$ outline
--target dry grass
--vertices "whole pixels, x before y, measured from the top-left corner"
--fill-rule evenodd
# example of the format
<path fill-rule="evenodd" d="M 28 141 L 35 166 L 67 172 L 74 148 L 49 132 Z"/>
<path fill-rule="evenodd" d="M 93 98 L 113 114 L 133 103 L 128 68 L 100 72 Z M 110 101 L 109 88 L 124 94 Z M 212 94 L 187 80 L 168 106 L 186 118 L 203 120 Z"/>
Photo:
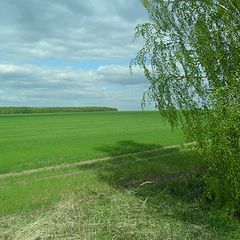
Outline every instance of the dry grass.
<path fill-rule="evenodd" d="M 33 240 L 48 239 L 84 239 L 88 240 L 93 239 L 171 239 L 184 239 L 181 237 L 185 235 L 185 239 L 194 239 L 192 235 L 201 236 L 201 239 L 208 239 L 209 235 L 203 227 L 195 226 L 188 224 L 184 227 L 180 222 L 176 222 L 162 218 L 153 217 L 154 209 L 150 210 L 147 206 L 146 201 L 140 201 L 129 192 L 124 194 L 106 195 L 96 195 L 91 198 L 84 198 L 78 199 L 77 195 L 73 196 L 67 201 L 62 201 L 46 214 L 35 217 L 31 216 L 31 221 L 25 217 L 18 216 L 2 219 L 1 225 L 5 221 L 5 230 L 1 229 L 0 238 L 3 239 Z M 191 231 L 187 232 L 188 227 Z"/>

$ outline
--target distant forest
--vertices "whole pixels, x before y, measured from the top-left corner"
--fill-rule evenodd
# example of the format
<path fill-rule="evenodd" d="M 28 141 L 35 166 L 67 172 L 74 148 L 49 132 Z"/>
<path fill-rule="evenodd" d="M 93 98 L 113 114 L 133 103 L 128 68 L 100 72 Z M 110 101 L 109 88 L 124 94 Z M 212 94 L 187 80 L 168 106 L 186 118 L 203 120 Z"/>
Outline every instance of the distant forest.
<path fill-rule="evenodd" d="M 43 113 L 52 113 L 71 112 L 97 112 L 118 111 L 118 109 L 117 108 L 103 107 L 0 107 L 0 114 L 24 114 Z"/>

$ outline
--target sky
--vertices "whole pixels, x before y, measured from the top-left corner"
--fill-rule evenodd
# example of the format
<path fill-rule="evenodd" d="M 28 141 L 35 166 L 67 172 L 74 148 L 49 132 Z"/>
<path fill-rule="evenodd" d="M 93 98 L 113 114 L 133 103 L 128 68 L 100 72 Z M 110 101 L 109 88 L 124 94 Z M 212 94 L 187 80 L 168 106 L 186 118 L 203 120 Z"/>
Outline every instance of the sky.
<path fill-rule="evenodd" d="M 121 110 L 136 110 L 141 109 L 141 101 L 143 93 L 150 85 L 140 69 L 135 69 L 131 77 L 128 64 L 142 46 L 142 42 L 134 40 L 134 30 L 136 25 L 148 21 L 147 13 L 138 0 L 90 0 L 86 1 L 76 0 L 0 0 L 0 7 L 0 106 L 104 106 L 115 107 Z"/>

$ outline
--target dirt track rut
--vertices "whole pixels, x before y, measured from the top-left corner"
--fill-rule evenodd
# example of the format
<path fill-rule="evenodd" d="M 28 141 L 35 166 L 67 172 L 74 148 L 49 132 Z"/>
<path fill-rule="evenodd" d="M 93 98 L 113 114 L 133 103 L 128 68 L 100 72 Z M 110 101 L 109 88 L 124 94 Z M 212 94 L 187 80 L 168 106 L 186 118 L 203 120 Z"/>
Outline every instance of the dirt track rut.
<path fill-rule="evenodd" d="M 186 143 L 188 144 L 180 145 L 172 145 L 161 148 L 157 148 L 143 151 L 132 153 L 125 154 L 109 157 L 100 158 L 82 161 L 78 162 L 70 163 L 63 163 L 63 164 L 46 167 L 33 169 L 26 170 L 18 172 L 13 172 L 2 174 L 0 174 L 0 179 L 6 178 L 8 177 L 12 177 L 25 175 L 42 172 L 51 170 L 60 169 L 68 167 L 72 167 L 90 164 L 94 164 L 94 163 L 107 161 L 116 159 L 124 157 L 140 155 L 140 154 L 156 152 L 163 150 L 178 148 L 182 146 L 187 146 L 195 144 L 196 143 Z"/>

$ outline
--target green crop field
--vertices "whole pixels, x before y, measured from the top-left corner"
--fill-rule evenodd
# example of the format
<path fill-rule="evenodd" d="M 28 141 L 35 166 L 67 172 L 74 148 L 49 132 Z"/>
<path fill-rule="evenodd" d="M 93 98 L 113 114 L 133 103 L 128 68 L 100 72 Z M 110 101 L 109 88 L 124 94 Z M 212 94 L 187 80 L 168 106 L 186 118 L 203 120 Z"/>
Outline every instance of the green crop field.
<path fill-rule="evenodd" d="M 13 115 L 0 116 L 0 150 L 1 154 L 0 159 L 0 173 L 4 173 L 53 165 L 68 162 L 74 162 L 83 160 L 103 157 L 109 155 L 108 150 L 118 144 L 125 144 L 124 148 L 124 152 L 139 150 L 155 147 L 154 145 L 163 146 L 182 143 L 182 136 L 181 132 L 176 130 L 172 132 L 170 127 L 161 118 L 158 112 L 102 112 L 100 113 L 81 113 L 29 115 Z M 141 144 L 139 149 L 135 149 L 134 145 Z M 121 154 L 121 152 L 116 151 L 115 154 Z"/>
<path fill-rule="evenodd" d="M 203 188 L 202 179 L 202 164 L 197 154 L 191 150 L 194 145 L 190 145 L 180 148 L 176 145 L 183 144 L 183 133 L 176 129 L 172 131 L 171 127 L 160 116 L 158 112 L 94 112 L 88 113 L 35 114 L 31 115 L 0 115 L 0 239 L 151 239 L 240 239 L 240 228 L 239 221 L 216 211 L 211 211 L 202 199 Z"/>

